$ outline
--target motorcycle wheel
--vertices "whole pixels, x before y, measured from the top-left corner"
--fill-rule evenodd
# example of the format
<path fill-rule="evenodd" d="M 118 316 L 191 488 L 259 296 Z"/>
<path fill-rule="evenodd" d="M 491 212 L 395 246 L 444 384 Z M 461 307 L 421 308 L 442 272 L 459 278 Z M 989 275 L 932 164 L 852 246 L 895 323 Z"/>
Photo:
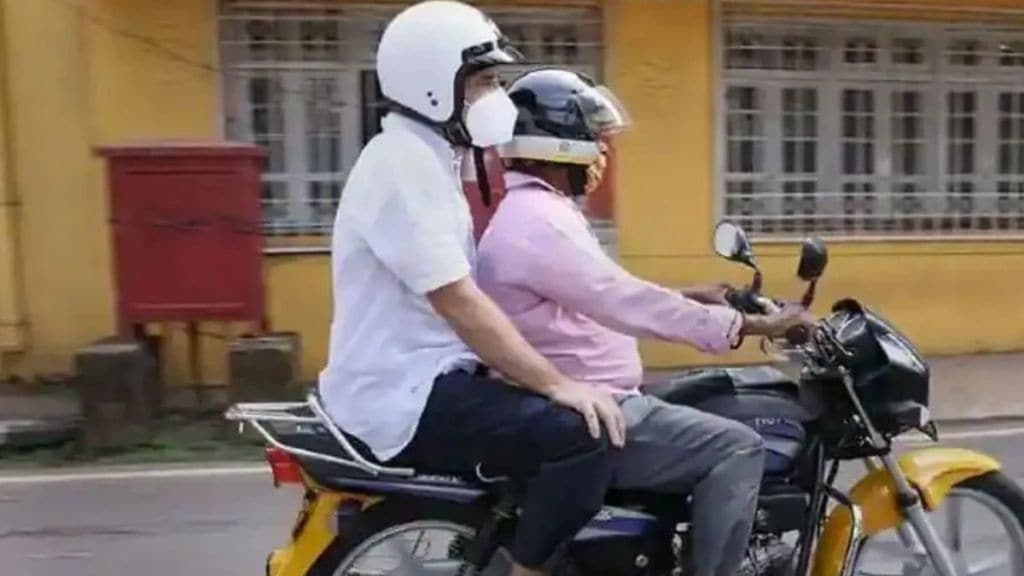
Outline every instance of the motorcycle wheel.
<path fill-rule="evenodd" d="M 1024 490 L 1002 472 L 993 472 L 985 475 L 965 480 L 954 487 L 938 510 L 931 512 L 929 516 L 939 535 L 951 553 L 959 575 L 966 576 L 1017 576 L 1024 573 Z M 870 537 L 859 552 L 852 574 L 856 576 L 903 576 L 907 574 L 931 575 L 936 573 L 924 551 L 908 550 L 895 535 L 895 530 Z M 998 545 L 994 544 L 994 535 L 989 533 L 997 530 L 1003 533 Z M 969 542 L 965 539 L 970 536 L 984 538 L 981 542 Z M 969 504 L 979 509 L 969 514 L 964 507 Z M 969 521 L 973 527 L 968 534 L 964 529 Z"/>
<path fill-rule="evenodd" d="M 371 506 L 339 528 L 339 533 L 310 570 L 309 576 L 365 576 L 395 573 L 419 576 L 456 576 L 463 563 L 464 546 L 476 535 L 476 527 L 483 521 L 486 511 L 472 506 L 452 504 L 438 501 L 389 499 Z"/>

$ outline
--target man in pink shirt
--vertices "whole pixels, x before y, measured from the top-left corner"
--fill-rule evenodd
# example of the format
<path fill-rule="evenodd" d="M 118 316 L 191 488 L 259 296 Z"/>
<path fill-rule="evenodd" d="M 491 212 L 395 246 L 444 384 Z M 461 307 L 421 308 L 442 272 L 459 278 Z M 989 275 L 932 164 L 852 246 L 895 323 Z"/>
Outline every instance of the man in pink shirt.
<path fill-rule="evenodd" d="M 642 393 L 643 373 L 637 338 L 649 338 L 687 344 L 709 353 L 725 352 L 745 335 L 779 335 L 807 318 L 801 310 L 788 310 L 773 316 L 746 316 L 725 305 L 723 289 L 670 290 L 633 276 L 606 255 L 575 201 L 597 185 L 603 168 L 603 136 L 626 125 L 624 112 L 611 93 L 581 75 L 563 70 L 546 69 L 525 74 L 508 89 L 519 110 L 515 139 L 501 150 L 508 165 L 506 193 L 479 244 L 476 274 L 479 284 L 509 316 L 529 343 L 570 377 L 606 388 L 618 398 L 627 422 L 627 437 L 615 483 L 623 489 L 647 489 L 692 494 L 693 572 L 696 576 L 733 576 L 742 563 L 749 538 L 763 466 L 762 438 L 744 425 L 687 407 L 671 405 Z"/>

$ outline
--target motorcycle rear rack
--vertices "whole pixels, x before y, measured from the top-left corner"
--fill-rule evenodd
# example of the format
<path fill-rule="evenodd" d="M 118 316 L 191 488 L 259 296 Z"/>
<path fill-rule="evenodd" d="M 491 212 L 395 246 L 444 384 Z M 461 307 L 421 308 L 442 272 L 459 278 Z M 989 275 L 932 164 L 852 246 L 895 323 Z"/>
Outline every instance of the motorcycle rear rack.
<path fill-rule="evenodd" d="M 241 430 L 247 424 L 252 426 L 271 445 L 294 456 L 318 460 L 357 469 L 373 476 L 412 477 L 417 474 L 414 469 L 385 467 L 368 461 L 358 452 L 326 413 L 316 392 L 312 391 L 307 396 L 307 402 L 248 403 L 233 404 L 225 413 L 225 418 L 230 421 L 238 422 Z M 339 444 L 348 458 L 344 458 L 291 445 L 278 439 L 266 426 L 274 424 L 287 424 L 323 426 Z"/>

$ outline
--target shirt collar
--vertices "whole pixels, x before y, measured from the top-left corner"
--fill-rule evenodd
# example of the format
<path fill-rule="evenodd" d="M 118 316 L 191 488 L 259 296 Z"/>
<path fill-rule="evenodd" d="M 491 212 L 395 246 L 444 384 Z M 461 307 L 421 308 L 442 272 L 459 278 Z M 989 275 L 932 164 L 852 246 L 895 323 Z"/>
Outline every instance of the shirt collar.
<path fill-rule="evenodd" d="M 508 191 L 519 188 L 539 188 L 562 195 L 561 191 L 551 185 L 542 179 L 522 172 L 514 171 L 506 171 L 505 179 L 506 189 Z"/>
<path fill-rule="evenodd" d="M 447 166 L 452 164 L 462 155 L 445 138 L 431 127 L 423 123 L 394 112 L 389 112 L 382 120 L 381 124 L 383 131 L 402 130 L 413 133 L 427 144 Z"/>

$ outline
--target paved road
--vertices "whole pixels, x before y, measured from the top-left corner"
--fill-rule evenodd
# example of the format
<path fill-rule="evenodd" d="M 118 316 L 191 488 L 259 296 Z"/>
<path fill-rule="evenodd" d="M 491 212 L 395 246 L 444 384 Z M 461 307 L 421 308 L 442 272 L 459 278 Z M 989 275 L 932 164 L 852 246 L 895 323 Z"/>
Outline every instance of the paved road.
<path fill-rule="evenodd" d="M 186 575 L 249 576 L 262 574 L 264 559 L 269 550 L 283 542 L 296 512 L 300 493 L 292 489 L 273 489 L 268 473 L 252 472 L 237 474 L 193 469 L 188 476 L 88 476 L 57 481 L 35 478 L 0 476 L 0 574 L 7 576 L 117 576 L 124 575 L 169 576 Z M 981 449 L 1003 460 L 1011 476 L 1024 481 L 1024 434 L 1012 436 L 960 439 L 947 444 Z M 859 465 L 851 465 L 851 477 L 859 473 Z"/>
<path fill-rule="evenodd" d="M 194 575 L 248 576 L 262 574 L 266 553 L 283 539 L 298 507 L 299 493 L 294 490 L 274 490 L 268 474 L 122 479 L 89 479 L 38 484 L 0 485 L 0 572 L 7 576 L 113 576 L 143 574 L 147 576 Z"/>

